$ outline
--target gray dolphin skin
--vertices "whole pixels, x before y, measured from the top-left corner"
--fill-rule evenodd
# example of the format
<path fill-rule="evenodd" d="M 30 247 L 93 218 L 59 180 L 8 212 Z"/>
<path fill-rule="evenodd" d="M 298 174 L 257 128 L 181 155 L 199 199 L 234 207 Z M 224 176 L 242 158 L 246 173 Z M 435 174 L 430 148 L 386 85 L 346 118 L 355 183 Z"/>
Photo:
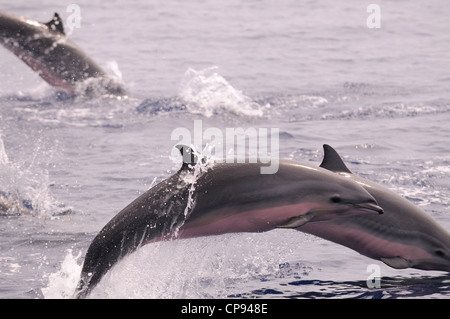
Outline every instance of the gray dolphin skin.
<path fill-rule="evenodd" d="M 324 145 L 325 154 L 321 166 L 361 185 L 371 194 L 385 211 L 383 215 L 374 217 L 367 215 L 361 215 L 348 218 L 335 219 L 313 224 L 305 224 L 297 229 L 346 246 L 368 257 L 379 260 L 396 269 L 413 268 L 425 270 L 434 270 L 450 272 L 450 234 L 421 209 L 404 198 L 381 186 L 357 176 L 351 173 L 335 150 L 328 145 Z"/>
<path fill-rule="evenodd" d="M 165 239 L 188 238 L 236 232 L 263 232 L 278 228 L 296 228 L 307 223 L 311 223 L 361 214 L 378 215 L 384 213 L 372 196 L 358 184 L 322 168 L 288 161 L 280 161 L 279 170 L 274 174 L 260 174 L 261 163 L 216 163 L 205 165 L 184 163 L 178 172 L 144 193 L 116 215 L 95 237 L 87 251 L 84 261 L 78 286 L 73 297 L 83 298 L 87 296 L 114 264 L 143 245 Z M 178 146 L 182 154 L 193 154 L 190 148 Z"/>
<path fill-rule="evenodd" d="M 48 83 L 53 86 L 62 88 L 71 93 L 76 93 L 82 82 L 85 86 L 82 93 L 88 95 L 100 87 L 107 94 L 118 96 L 126 96 L 123 86 L 113 79 L 72 41 L 65 35 L 62 21 L 56 12 L 52 20 L 47 23 L 43 23 L 20 16 L 0 11 L 0 43 L 18 57 L 35 71 Z M 92 83 L 85 80 L 93 80 Z"/>

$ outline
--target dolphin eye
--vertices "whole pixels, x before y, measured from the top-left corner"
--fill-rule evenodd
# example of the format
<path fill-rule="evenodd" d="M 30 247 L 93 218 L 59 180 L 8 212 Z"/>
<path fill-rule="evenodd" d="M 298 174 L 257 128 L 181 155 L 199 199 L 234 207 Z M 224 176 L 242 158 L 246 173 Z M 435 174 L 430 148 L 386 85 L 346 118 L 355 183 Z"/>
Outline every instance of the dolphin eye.
<path fill-rule="evenodd" d="M 445 257 L 445 253 L 441 250 L 437 250 L 436 249 L 435 254 L 440 257 Z"/>
<path fill-rule="evenodd" d="M 330 202 L 335 203 L 341 203 L 342 201 L 341 197 L 338 195 L 334 195 L 330 198 Z"/>

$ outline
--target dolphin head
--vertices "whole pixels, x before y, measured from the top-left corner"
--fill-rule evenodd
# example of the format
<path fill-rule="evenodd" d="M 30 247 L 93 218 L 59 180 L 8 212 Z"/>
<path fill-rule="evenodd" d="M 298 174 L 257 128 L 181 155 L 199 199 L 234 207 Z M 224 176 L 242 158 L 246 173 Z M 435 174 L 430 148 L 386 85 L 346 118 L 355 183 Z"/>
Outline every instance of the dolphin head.
<path fill-rule="evenodd" d="M 436 242 L 425 248 L 428 253 L 427 257 L 419 259 L 413 259 L 407 260 L 408 263 L 412 264 L 411 268 L 415 268 L 425 270 L 438 270 L 450 272 L 450 247 L 447 245 L 444 246 L 437 242 Z"/>
<path fill-rule="evenodd" d="M 383 249 L 375 250 L 376 257 L 391 267 L 400 269 L 405 268 L 412 268 L 426 270 L 437 270 L 450 272 L 450 234 L 429 215 L 420 208 L 413 204 L 409 201 L 380 186 L 371 183 L 366 185 L 371 185 L 369 190 L 382 206 L 386 212 L 385 216 L 381 216 L 376 227 L 384 232 L 386 243 Z M 355 221 L 361 225 L 366 223 L 364 219 L 358 220 L 358 216 Z M 378 236 L 375 231 L 371 234 Z"/>
<path fill-rule="evenodd" d="M 324 145 L 325 155 L 321 166 L 361 185 L 374 197 L 378 204 L 383 208 L 385 213 L 381 216 L 362 215 L 331 221 L 318 227 L 314 225 L 306 225 L 300 229 L 351 248 L 366 256 L 379 260 L 394 268 L 412 268 L 428 270 L 450 271 L 450 234 L 440 225 L 421 209 L 404 198 L 377 184 L 354 175 L 346 166 L 336 151 L 328 145 Z"/>
<path fill-rule="evenodd" d="M 449 245 L 442 242 L 436 237 L 430 237 L 430 238 L 417 241 L 417 246 L 412 248 L 407 246 L 397 252 L 394 257 L 380 257 L 380 260 L 391 267 L 399 269 L 408 268 L 412 268 L 424 270 L 434 270 L 450 272 L 450 249 Z"/>
<path fill-rule="evenodd" d="M 341 180 L 334 181 L 330 179 L 328 182 L 317 185 L 313 185 L 310 189 L 313 193 L 308 195 L 302 194 L 303 200 L 315 204 L 306 213 L 294 218 L 298 221 L 293 226 L 300 226 L 307 222 L 317 222 L 339 218 L 361 215 L 374 215 L 383 214 L 383 210 L 371 195 L 358 185 L 348 180 L 342 178 Z"/>

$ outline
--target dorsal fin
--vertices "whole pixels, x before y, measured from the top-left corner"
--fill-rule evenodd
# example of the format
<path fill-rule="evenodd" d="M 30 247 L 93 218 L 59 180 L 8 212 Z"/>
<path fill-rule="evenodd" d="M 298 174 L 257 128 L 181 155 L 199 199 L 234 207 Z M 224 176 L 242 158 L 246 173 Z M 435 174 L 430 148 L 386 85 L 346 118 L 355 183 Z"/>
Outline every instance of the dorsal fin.
<path fill-rule="evenodd" d="M 326 144 L 323 145 L 324 151 L 324 157 L 322 162 L 319 167 L 321 167 L 334 172 L 343 172 L 352 174 L 352 173 L 347 167 L 337 152 L 330 146 Z"/>
<path fill-rule="evenodd" d="M 48 22 L 44 24 L 51 30 L 56 31 L 64 35 L 65 35 L 63 25 L 62 19 L 60 18 L 59 14 L 55 12 L 53 18 Z"/>
<path fill-rule="evenodd" d="M 198 156 L 197 156 L 195 151 L 190 147 L 185 145 L 176 145 L 176 147 L 180 152 L 183 158 L 183 163 L 181 169 L 182 170 L 189 169 L 193 166 L 198 162 Z"/>

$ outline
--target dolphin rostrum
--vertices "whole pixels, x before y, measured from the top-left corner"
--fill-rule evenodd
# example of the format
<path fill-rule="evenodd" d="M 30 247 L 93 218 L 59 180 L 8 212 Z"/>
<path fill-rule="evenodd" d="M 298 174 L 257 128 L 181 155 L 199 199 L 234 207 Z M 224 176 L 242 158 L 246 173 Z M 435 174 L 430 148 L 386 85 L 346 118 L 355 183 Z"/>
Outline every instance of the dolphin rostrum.
<path fill-rule="evenodd" d="M 307 223 L 311 223 L 361 214 L 371 214 L 378 215 L 383 212 L 371 195 L 355 182 L 321 168 L 288 161 L 280 161 L 279 170 L 274 174 L 260 174 L 261 163 L 231 163 L 195 164 L 195 160 L 190 163 L 185 161 L 178 172 L 141 195 L 116 215 L 95 237 L 86 253 L 75 297 L 81 298 L 87 296 L 114 264 L 143 245 L 164 239 L 187 238 L 237 232 L 261 232 L 279 228 L 296 228 Z M 176 146 L 182 154 L 194 154 L 189 147 Z"/>
<path fill-rule="evenodd" d="M 396 269 L 413 268 L 425 270 L 436 270 L 450 272 L 450 234 L 421 209 L 404 198 L 377 184 L 352 174 L 335 150 L 328 145 L 324 145 L 325 156 L 320 166 L 361 185 L 374 197 L 379 205 L 384 209 L 385 213 L 380 216 L 359 215 L 351 218 L 343 218 L 325 221 L 320 223 L 311 223 L 303 225 L 297 229 L 346 246 L 368 257 L 379 260 Z"/>
<path fill-rule="evenodd" d="M 99 91 L 107 95 L 122 96 L 126 95 L 124 88 L 110 76 L 65 35 L 62 21 L 57 12 L 49 23 L 43 23 L 20 16 L 0 11 L 0 43 L 11 51 L 36 72 L 48 83 L 53 86 L 62 88 L 71 93 L 93 94 Z"/>

